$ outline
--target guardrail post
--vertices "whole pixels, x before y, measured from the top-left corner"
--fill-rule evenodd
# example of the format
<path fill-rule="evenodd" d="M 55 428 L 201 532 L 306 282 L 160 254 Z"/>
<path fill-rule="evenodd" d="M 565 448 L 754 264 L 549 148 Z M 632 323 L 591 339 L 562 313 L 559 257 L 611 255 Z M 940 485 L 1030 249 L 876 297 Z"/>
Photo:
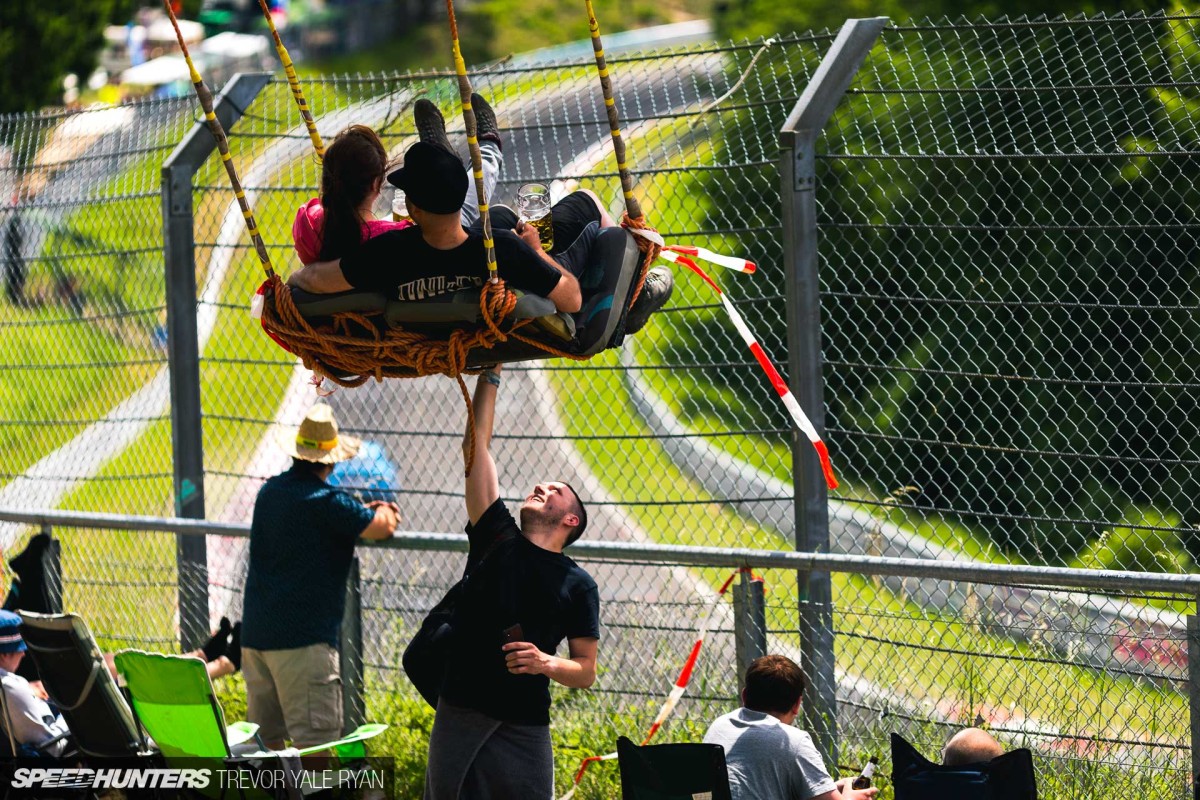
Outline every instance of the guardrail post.
<path fill-rule="evenodd" d="M 164 163 L 161 179 L 171 408 L 175 512 L 178 517 L 197 519 L 205 518 L 202 408 L 200 388 L 197 294 L 192 187 L 194 174 L 216 147 L 205 122 L 197 122 Z M 181 649 L 186 652 L 200 645 L 209 634 L 208 580 L 205 536 L 176 535 L 178 596 Z M 226 131 L 242 116 L 243 111 L 269 81 L 270 74 L 235 74 L 216 99 L 214 110 Z"/>
<path fill-rule="evenodd" d="M 1195 597 L 1195 613 L 1187 616 L 1188 642 L 1188 686 L 1190 719 L 1191 771 L 1190 769 L 1193 797 L 1200 799 L 1200 596 Z"/>
<path fill-rule="evenodd" d="M 789 381 L 794 395 L 819 432 L 824 430 L 824 411 L 817 242 L 815 143 L 886 23 L 887 17 L 847 20 L 780 131 L 783 224 L 788 318 Z M 830 573 L 815 571 L 798 575 L 802 664 L 812 684 L 804 696 L 804 723 L 828 764 L 837 764 L 836 689 Z M 793 429 L 792 453 L 795 488 L 796 550 L 812 552 L 829 552 L 828 498 L 822 472 L 811 445 L 801 433 Z"/>
<path fill-rule="evenodd" d="M 53 537 L 53 529 L 51 525 L 44 523 L 41 527 L 41 532 L 49 537 L 50 541 L 41 565 L 44 575 L 49 609 L 49 613 L 63 614 L 63 584 L 61 558 L 61 543 Z"/>
<path fill-rule="evenodd" d="M 352 561 L 347 581 L 345 605 L 341 628 L 339 654 L 343 693 L 343 709 L 345 730 L 352 730 L 365 722 L 365 696 L 362 621 L 362 608 L 359 559 L 356 555 Z"/>
<path fill-rule="evenodd" d="M 748 571 L 741 571 L 739 582 L 734 589 L 734 607 L 735 645 L 739 690 L 744 688 L 743 682 L 747 669 L 754 660 L 767 654 L 767 637 L 766 630 L 764 584 L 761 578 L 756 578 Z"/>

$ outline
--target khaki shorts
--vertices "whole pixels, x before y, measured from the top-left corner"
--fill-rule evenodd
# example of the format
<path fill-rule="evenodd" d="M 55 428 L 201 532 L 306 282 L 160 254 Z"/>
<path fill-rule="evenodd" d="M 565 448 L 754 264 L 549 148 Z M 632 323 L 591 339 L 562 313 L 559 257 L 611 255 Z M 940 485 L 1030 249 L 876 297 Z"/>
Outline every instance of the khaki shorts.
<path fill-rule="evenodd" d="M 328 644 L 315 644 L 300 648 L 280 650 L 261 650 L 243 648 L 242 670 L 246 683 L 248 721 L 260 725 L 259 735 L 269 744 L 290 740 L 293 746 L 302 748 L 337 740 L 342 734 L 343 721 L 342 688 L 337 650 Z"/>

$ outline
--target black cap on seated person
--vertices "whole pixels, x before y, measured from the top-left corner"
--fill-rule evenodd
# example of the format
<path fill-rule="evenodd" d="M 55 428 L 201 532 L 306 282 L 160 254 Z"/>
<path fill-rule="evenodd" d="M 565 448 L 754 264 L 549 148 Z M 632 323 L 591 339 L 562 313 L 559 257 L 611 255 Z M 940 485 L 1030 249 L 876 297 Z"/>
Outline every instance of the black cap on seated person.
<path fill-rule="evenodd" d="M 435 214 L 451 214 L 459 211 L 463 205 L 469 184 L 466 170 L 457 157 L 444 149 L 425 142 L 417 142 L 406 151 L 403 166 L 387 176 L 389 183 L 404 191 L 408 200 L 422 210 Z"/>

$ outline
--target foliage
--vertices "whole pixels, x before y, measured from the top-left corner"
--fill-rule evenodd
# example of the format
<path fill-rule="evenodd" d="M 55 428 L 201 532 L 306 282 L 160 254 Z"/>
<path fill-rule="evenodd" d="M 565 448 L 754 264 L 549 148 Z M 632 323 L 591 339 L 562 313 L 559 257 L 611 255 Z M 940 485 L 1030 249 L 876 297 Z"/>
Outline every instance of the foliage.
<path fill-rule="evenodd" d="M 1188 84 L 1198 61 L 1195 22 L 1176 20 L 1121 28 L 1120 54 L 1099 65 L 1098 53 L 1073 46 L 1069 25 L 1027 29 L 1012 49 L 935 48 L 921 35 L 887 36 L 859 73 L 860 92 L 846 96 L 822 146 L 830 153 L 920 153 L 938 160 L 819 157 L 822 282 L 838 291 L 822 305 L 826 363 L 886 365 L 883 369 L 826 368 L 827 426 L 842 431 L 836 455 L 844 473 L 882 492 L 899 483 L 919 486 L 918 507 L 955 514 L 1015 556 L 1045 563 L 1064 560 L 1088 546 L 1099 530 L 1061 520 L 1118 520 L 1130 509 L 1186 507 L 1200 488 L 1190 466 L 1200 445 L 1200 404 L 1191 389 L 1198 367 L 1180 355 L 1179 343 L 1198 339 L 1200 327 L 1190 315 L 1115 313 L 1110 309 L 1158 307 L 1165 298 L 1190 298 L 1200 276 L 1196 233 L 1177 221 L 1194 219 L 1200 200 L 1195 162 L 1153 154 L 1194 149 L 1200 105 Z M 1100 69 L 1113 88 L 1102 97 L 1071 98 L 1069 111 L 1049 112 L 1035 87 L 1090 85 Z M 734 358 L 737 344 L 709 329 L 724 323 L 716 316 L 681 333 L 678 350 L 697 342 L 728 342 L 716 358 Z M 1020 157 L 978 158 L 980 152 L 1010 155 L 1051 152 L 1116 153 L 1115 157 L 1057 161 Z M 710 394 L 729 390 L 723 375 L 706 375 L 682 406 L 704 406 Z M 709 187 L 712 193 L 733 197 L 762 195 L 761 177 L 743 173 L 739 186 Z M 962 86 L 968 93 L 928 92 L 914 98 L 871 91 L 934 86 Z M 745 227 L 772 226 L 777 208 L 746 210 Z M 779 424 L 774 412 L 743 408 L 741 424 Z M 989 448 L 987 458 L 928 442 L 968 443 Z M 883 298 L 971 298 L 971 306 Z M 1049 408 L 1071 409 L 1070 421 L 1043 419 Z M 1031 290 L 1051 291 L 1054 303 L 1029 303 Z M 1074 459 L 1040 456 L 1036 452 L 1086 454 Z M 729 226 L 712 212 L 706 228 Z M 737 156 L 718 152 L 717 163 L 737 162 Z M 1003 375 L 1032 376 L 1032 381 L 996 380 Z M 1200 552 L 1196 537 L 1185 537 L 1194 557 Z M 740 22 L 726 31 L 758 30 Z M 753 138 L 727 133 L 726 143 Z"/>
<path fill-rule="evenodd" d="M 764 37 L 787 31 L 802 31 L 838 28 L 846 19 L 886 16 L 894 21 L 951 16 L 1009 17 L 1070 15 L 1101 12 L 1151 10 L 1160 8 L 1165 4 L 1151 0 L 971 0 L 961 3 L 950 0 L 851 0 L 840 2 L 825 0 L 814 3 L 780 3 L 769 0 L 732 0 L 716 5 L 715 21 L 721 36 L 738 39 Z"/>
<path fill-rule="evenodd" d="M 85 77 L 95 66 L 105 25 L 123 18 L 132 9 L 129 0 L 58 0 L 48 3 L 37 0 L 5 0 L 0 6 L 0 114 L 35 110 L 43 106 L 57 103 L 61 94 L 61 79 L 71 71 Z"/>

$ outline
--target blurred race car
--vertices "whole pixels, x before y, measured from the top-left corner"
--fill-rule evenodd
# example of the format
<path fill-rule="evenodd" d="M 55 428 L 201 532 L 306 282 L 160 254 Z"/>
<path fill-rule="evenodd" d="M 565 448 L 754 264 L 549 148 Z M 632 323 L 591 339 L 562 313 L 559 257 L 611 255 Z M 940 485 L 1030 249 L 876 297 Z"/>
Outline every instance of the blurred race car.
<path fill-rule="evenodd" d="M 375 500 L 397 502 L 397 494 L 401 489 L 397 467 L 388 457 L 380 444 L 368 440 L 364 440 L 356 456 L 336 466 L 328 482 L 355 495 L 364 503 Z"/>

